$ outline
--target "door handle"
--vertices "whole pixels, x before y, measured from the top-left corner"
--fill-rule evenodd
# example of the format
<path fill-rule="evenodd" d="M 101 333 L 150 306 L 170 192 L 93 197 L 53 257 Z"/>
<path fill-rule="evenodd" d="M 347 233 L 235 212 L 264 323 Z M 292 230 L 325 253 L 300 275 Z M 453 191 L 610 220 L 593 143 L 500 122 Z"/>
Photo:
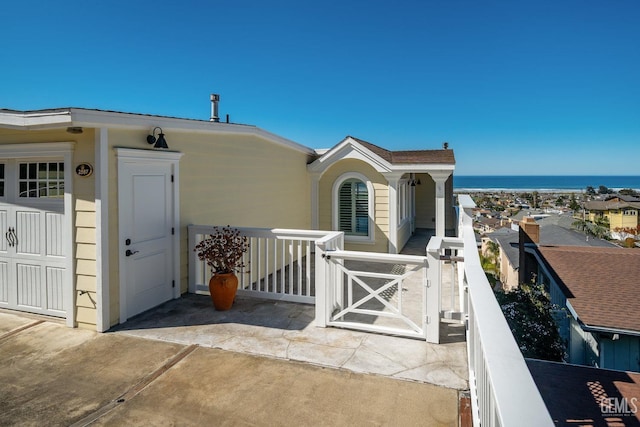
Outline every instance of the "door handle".
<path fill-rule="evenodd" d="M 12 227 L 11 229 L 10 227 L 10 231 L 12 235 L 13 245 L 16 246 L 18 245 L 18 240 L 16 232 L 16 229 Z"/>
<path fill-rule="evenodd" d="M 17 236 L 15 230 L 15 228 L 11 227 L 10 226 L 7 232 L 6 231 L 5 237 L 9 244 L 9 247 L 12 247 L 17 246 L 18 242 Z"/>
<path fill-rule="evenodd" d="M 126 256 L 128 257 L 139 252 L 139 251 L 135 250 L 137 251 L 132 251 L 129 249 L 127 249 L 125 253 Z"/>

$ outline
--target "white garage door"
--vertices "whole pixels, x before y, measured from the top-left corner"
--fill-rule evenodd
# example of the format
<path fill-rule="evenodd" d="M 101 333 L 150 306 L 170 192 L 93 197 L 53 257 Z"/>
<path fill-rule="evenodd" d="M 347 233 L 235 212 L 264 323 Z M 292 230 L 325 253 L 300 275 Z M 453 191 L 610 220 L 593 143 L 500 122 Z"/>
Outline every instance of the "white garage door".
<path fill-rule="evenodd" d="M 66 317 L 66 306 L 65 296 L 67 287 L 65 269 L 69 236 L 65 232 L 64 192 L 65 178 L 64 161 L 60 159 L 43 159 L 33 160 L 8 159 L 0 162 L 0 307 L 61 317 Z"/>

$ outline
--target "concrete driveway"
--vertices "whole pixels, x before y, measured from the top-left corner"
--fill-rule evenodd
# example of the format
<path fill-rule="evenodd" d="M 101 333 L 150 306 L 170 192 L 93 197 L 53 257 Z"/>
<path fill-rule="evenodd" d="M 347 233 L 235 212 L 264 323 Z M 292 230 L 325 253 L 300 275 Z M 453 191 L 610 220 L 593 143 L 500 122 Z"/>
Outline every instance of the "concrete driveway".
<path fill-rule="evenodd" d="M 249 355 L 193 345 L 170 343 L 111 333 L 98 334 L 90 331 L 68 328 L 56 321 L 0 310 L 0 425 L 249 425 L 253 426 L 292 425 L 452 425 L 458 425 L 458 391 L 426 384 L 315 366 L 308 364 Z"/>

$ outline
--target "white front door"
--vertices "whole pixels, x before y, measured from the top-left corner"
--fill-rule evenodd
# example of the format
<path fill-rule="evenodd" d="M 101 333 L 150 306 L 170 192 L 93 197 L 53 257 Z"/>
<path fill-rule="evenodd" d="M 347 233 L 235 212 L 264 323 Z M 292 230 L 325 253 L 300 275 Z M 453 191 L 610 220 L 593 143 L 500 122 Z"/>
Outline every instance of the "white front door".
<path fill-rule="evenodd" d="M 121 290 L 121 323 L 133 316 L 160 304 L 180 294 L 176 290 L 175 251 L 177 214 L 174 175 L 177 163 L 163 159 L 123 158 L 119 152 L 119 206 Z"/>

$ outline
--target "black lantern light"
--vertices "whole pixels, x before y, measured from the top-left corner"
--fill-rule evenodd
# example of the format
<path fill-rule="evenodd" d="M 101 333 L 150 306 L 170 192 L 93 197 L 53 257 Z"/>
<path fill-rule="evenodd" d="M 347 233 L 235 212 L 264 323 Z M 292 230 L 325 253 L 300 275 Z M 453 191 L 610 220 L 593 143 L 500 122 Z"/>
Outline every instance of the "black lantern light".
<path fill-rule="evenodd" d="M 147 142 L 150 144 L 155 144 L 153 148 L 167 149 L 169 148 L 166 141 L 164 137 L 164 133 L 160 127 L 155 127 L 150 135 L 147 136 Z M 160 131 L 156 140 L 155 134 L 157 128 Z"/>

